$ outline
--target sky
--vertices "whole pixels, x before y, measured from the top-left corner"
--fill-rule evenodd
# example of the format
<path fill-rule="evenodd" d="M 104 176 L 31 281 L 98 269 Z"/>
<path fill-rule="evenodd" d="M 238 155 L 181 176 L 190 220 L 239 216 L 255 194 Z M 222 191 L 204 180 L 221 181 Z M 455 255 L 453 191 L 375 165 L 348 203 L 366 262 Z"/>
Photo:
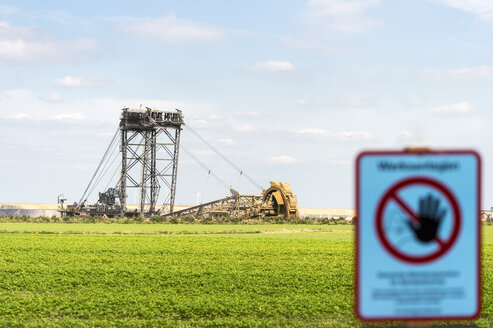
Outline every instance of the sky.
<path fill-rule="evenodd" d="M 363 150 L 400 149 L 411 146 L 424 146 L 439 149 L 469 148 L 477 150 L 483 158 L 483 209 L 493 207 L 493 150 L 490 145 L 493 135 L 493 2 L 486 0 L 428 0 L 188 1 L 19 1 L 0 2 L 0 155 L 0 202 L 54 203 L 58 194 L 63 193 L 69 202 L 78 201 L 118 126 L 121 108 L 145 106 L 162 110 L 182 109 L 186 123 L 262 186 L 269 187 L 269 181 L 288 181 L 301 207 L 354 208 L 354 168 L 356 155 Z M 176 203 L 189 205 L 226 196 L 229 192 L 182 150 L 179 161 Z M 219 177 L 240 192 L 259 192 L 186 129 L 182 133 L 181 143 Z M 108 180 L 95 189 L 92 200 L 112 182 Z"/>

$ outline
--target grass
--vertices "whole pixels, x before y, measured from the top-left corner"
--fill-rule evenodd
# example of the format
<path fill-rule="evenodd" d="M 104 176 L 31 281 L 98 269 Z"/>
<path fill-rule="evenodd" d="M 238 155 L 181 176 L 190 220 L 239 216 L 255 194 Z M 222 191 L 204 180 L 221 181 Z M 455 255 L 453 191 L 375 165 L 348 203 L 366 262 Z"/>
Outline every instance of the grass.
<path fill-rule="evenodd" d="M 0 326 L 98 327 L 103 326 L 189 326 L 310 327 L 347 327 L 360 326 L 353 315 L 353 235 L 351 226 L 265 225 L 138 225 L 1 223 L 0 230 L 8 232 L 0 235 Z M 484 302 L 482 317 L 474 323 L 481 328 L 493 326 L 493 227 L 483 227 Z M 43 231 L 47 234 L 33 234 Z"/>

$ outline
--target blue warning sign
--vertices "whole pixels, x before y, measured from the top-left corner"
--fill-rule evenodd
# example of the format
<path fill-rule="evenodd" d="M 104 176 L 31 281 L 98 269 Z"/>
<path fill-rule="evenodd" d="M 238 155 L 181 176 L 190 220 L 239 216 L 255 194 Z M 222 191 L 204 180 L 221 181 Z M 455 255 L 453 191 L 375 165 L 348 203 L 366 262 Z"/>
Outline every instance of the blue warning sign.
<path fill-rule="evenodd" d="M 443 151 L 439 152 L 367 152 L 359 154 L 356 165 L 356 205 L 358 214 L 356 237 L 356 313 L 361 320 L 468 319 L 475 318 L 480 312 L 480 183 L 481 167 L 479 155 L 473 151 Z"/>

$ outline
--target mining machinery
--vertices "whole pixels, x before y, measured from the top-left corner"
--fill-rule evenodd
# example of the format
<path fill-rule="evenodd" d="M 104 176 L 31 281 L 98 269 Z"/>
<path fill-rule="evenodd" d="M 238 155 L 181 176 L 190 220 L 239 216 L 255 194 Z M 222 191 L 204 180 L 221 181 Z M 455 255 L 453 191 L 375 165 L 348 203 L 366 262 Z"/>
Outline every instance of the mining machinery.
<path fill-rule="evenodd" d="M 184 122 L 182 112 L 178 110 L 168 112 L 147 108 L 139 109 L 122 108 L 119 127 L 78 203 L 63 207 L 64 198 L 59 207 L 62 216 L 85 215 L 113 217 L 117 216 L 128 217 L 173 216 L 214 217 L 218 216 L 243 217 L 277 216 L 298 217 L 297 198 L 292 192 L 288 183 L 270 181 L 270 188 L 264 189 L 248 175 Z M 184 151 L 218 181 L 229 190 L 229 195 L 223 198 L 178 210 L 174 209 L 178 167 L 178 158 L 180 149 Z M 184 126 L 239 173 L 258 188 L 261 192 L 257 194 L 243 194 L 230 187 L 180 143 L 180 134 Z M 107 172 L 111 164 L 120 156 L 120 164 L 112 177 L 119 171 L 119 179 L 115 185 L 100 193 L 96 204 L 87 204 L 87 199 Z M 127 205 L 129 190 L 133 188 L 138 192 L 139 200 L 137 206 Z"/>
<path fill-rule="evenodd" d="M 297 202 L 297 196 L 294 196 L 288 183 L 270 181 L 271 186 L 260 194 L 241 194 L 234 189 L 230 189 L 231 195 L 221 199 L 194 206 L 178 211 L 165 214 L 165 216 L 210 217 L 226 216 L 224 217 L 250 217 L 273 216 L 298 217 Z"/>

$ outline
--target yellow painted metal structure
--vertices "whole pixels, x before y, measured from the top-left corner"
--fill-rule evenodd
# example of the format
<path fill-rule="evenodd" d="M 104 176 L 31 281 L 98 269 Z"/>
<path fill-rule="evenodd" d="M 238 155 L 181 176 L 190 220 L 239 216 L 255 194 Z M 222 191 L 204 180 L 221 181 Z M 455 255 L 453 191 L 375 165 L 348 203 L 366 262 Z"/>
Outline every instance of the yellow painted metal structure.
<path fill-rule="evenodd" d="M 297 197 L 292 192 L 288 183 L 271 181 L 270 188 L 264 190 L 262 194 L 243 194 L 231 189 L 231 196 L 170 213 L 165 214 L 165 216 L 183 216 L 206 217 L 228 216 L 233 217 L 252 217 L 273 216 L 298 217 Z"/>
<path fill-rule="evenodd" d="M 262 195 L 262 206 L 265 210 L 264 215 L 269 216 L 299 217 L 297 205 L 297 197 L 292 192 L 288 182 L 282 182 L 270 181 L 271 187 L 264 191 Z"/>

